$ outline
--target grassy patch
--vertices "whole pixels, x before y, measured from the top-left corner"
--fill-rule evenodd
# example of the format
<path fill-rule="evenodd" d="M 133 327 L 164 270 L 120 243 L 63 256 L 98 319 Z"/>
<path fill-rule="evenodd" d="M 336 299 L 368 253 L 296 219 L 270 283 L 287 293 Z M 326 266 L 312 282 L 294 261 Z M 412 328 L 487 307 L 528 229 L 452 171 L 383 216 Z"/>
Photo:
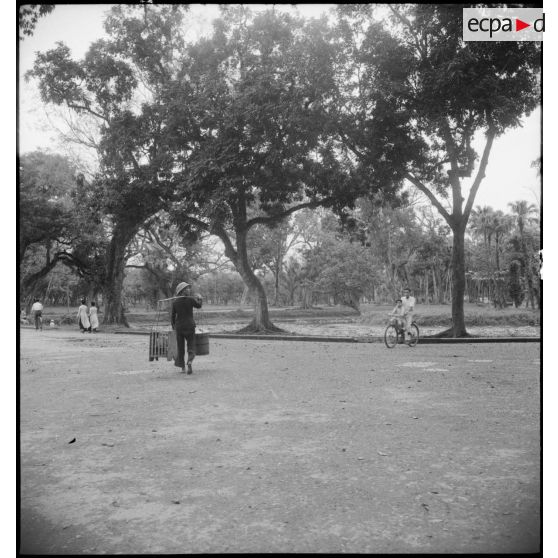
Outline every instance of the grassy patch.
<path fill-rule="evenodd" d="M 522 308 L 513 308 L 497 309 L 488 306 L 482 307 L 472 304 L 465 304 L 465 321 L 468 326 L 496 326 L 501 325 L 512 326 L 540 325 L 540 312 Z M 424 326 L 433 326 L 450 327 L 452 323 L 451 318 L 451 305 L 418 305 L 415 316 L 417 323 Z M 392 311 L 393 306 L 367 305 L 362 310 L 362 314 L 359 321 L 364 324 L 377 325 L 386 323 L 388 319 L 387 315 Z"/>
<path fill-rule="evenodd" d="M 352 323 L 375 326 L 385 325 L 393 306 L 369 304 L 361 305 L 361 316 L 352 309 L 342 306 L 326 306 L 304 309 L 299 307 L 269 308 L 271 321 L 307 320 L 311 323 Z M 540 312 L 522 308 L 514 308 L 496 309 L 490 306 L 481 307 L 475 304 L 465 304 L 465 321 L 468 326 L 540 326 Z M 253 318 L 253 309 L 249 307 L 205 306 L 200 325 L 206 324 L 247 323 Z M 451 305 L 418 305 L 415 318 L 420 326 L 451 327 Z M 47 308 L 43 314 L 43 321 L 46 325 L 52 317 L 57 324 L 77 326 L 77 310 L 68 314 L 66 306 L 62 308 Z M 157 323 L 157 311 L 142 311 L 138 309 L 125 314 L 131 326 L 147 327 Z M 159 316 L 159 325 L 170 324 L 170 312 L 164 311 Z M 100 318 L 101 323 L 103 318 L 101 313 Z"/>

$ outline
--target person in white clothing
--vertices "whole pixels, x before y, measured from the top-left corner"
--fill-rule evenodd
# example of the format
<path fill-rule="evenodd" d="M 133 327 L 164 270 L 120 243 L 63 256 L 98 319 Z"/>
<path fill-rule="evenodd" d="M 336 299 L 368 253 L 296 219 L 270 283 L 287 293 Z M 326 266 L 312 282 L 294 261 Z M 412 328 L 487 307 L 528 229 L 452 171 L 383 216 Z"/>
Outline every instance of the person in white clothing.
<path fill-rule="evenodd" d="M 89 313 L 89 315 L 91 330 L 96 333 L 99 326 L 99 321 L 98 319 L 96 303 L 93 300 L 91 303 L 91 307 Z"/>
<path fill-rule="evenodd" d="M 43 306 L 37 298 L 36 298 L 31 308 L 31 312 L 34 316 L 35 330 L 42 330 L 42 318 Z"/>
<path fill-rule="evenodd" d="M 78 310 L 77 316 L 79 323 L 80 330 L 84 333 L 86 331 L 91 332 L 91 327 L 89 319 L 89 313 L 85 298 L 81 299 L 81 304 Z"/>
<path fill-rule="evenodd" d="M 403 316 L 405 321 L 405 341 L 407 341 L 411 335 L 411 325 L 413 321 L 414 316 L 415 298 L 410 295 L 410 288 L 405 288 L 403 292 L 404 293 L 402 299 Z"/>

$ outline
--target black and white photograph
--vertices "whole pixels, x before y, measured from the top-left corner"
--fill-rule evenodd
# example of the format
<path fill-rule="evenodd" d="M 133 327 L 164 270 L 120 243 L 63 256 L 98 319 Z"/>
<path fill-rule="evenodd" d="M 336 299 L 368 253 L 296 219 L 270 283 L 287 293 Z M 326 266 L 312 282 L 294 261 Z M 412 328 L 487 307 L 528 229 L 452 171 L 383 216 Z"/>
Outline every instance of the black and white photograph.
<path fill-rule="evenodd" d="M 168 4 L 147 2 L 116 4 L 17 4 L 16 80 L 17 387 L 17 445 L 16 552 L 22 555 L 295 554 L 534 554 L 543 552 L 542 431 L 542 363 L 543 35 L 551 21 L 541 4 Z"/>

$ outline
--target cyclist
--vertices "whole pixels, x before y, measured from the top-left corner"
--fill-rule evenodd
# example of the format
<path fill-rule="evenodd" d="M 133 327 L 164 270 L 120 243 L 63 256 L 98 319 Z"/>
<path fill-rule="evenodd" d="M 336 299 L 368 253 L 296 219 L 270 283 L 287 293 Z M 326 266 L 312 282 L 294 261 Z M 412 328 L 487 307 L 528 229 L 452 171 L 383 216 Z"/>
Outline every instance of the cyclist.
<path fill-rule="evenodd" d="M 408 287 L 404 289 L 403 294 L 402 301 L 403 315 L 405 322 L 405 341 L 407 342 L 411 336 L 411 325 L 413 321 L 414 313 L 415 302 L 416 302 L 414 297 L 410 296 L 410 290 Z"/>
<path fill-rule="evenodd" d="M 35 330 L 42 330 L 42 316 L 43 306 L 40 302 L 38 298 L 36 298 L 32 306 L 31 311 L 34 315 Z"/>

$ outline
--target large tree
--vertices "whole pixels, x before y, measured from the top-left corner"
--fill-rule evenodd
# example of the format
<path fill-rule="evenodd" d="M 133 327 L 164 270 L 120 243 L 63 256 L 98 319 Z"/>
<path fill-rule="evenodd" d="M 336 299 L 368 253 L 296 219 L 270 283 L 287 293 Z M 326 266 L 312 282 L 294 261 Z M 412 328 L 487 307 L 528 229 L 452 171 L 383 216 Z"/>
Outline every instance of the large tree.
<path fill-rule="evenodd" d="M 105 268 L 102 281 L 105 306 L 104 324 L 117 323 L 127 325 L 122 302 L 122 285 L 126 260 L 126 248 L 146 220 L 162 209 L 172 192 L 173 161 L 166 132 L 163 126 L 169 107 L 161 93 L 166 83 L 175 78 L 180 67 L 179 61 L 184 54 L 183 19 L 187 6 L 128 6 L 118 5 L 111 10 L 105 22 L 108 39 L 100 40 L 91 45 L 83 60 L 74 61 L 67 46 L 59 43 L 55 49 L 37 55 L 34 68 L 27 76 L 38 78 L 43 101 L 65 107 L 80 117 L 96 124 L 98 133 L 93 145 L 99 154 L 100 170 L 87 186 L 90 191 L 90 210 L 103 218 L 110 237 L 105 260 Z"/>
<path fill-rule="evenodd" d="M 79 182 L 76 178 L 76 170 L 66 158 L 60 155 L 37 151 L 22 155 L 19 162 L 19 257 L 21 284 L 21 295 L 29 300 L 37 292 L 57 265 L 63 263 L 81 277 L 94 275 L 97 254 L 95 247 L 99 240 L 100 231 L 98 225 L 79 203 L 80 195 Z"/>
<path fill-rule="evenodd" d="M 269 317 L 266 292 L 251 266 L 248 255 L 248 235 L 255 226 L 273 226 L 301 209 L 326 205 L 342 208 L 354 198 L 354 184 L 329 135 L 322 104 L 333 96 L 331 69 L 334 47 L 327 41 L 328 31 L 325 21 L 304 22 L 298 18 L 271 10 L 255 15 L 242 6 L 226 8 L 222 18 L 215 22 L 213 36 L 192 46 L 189 59 L 191 63 L 174 89 L 176 106 L 174 129 L 180 142 L 181 131 L 196 121 L 200 135 L 181 159 L 185 168 L 181 192 L 174 209 L 177 221 L 186 226 L 202 229 L 218 236 L 225 246 L 225 252 L 255 297 L 255 314 L 248 330 L 276 330 Z M 187 105 L 180 97 L 183 90 L 191 101 Z"/>
<path fill-rule="evenodd" d="M 484 179 L 494 139 L 509 129 L 520 125 L 522 117 L 536 108 L 540 102 L 539 74 L 541 46 L 533 42 L 464 42 L 462 38 L 462 6 L 424 4 L 384 5 L 381 10 L 371 5 L 351 5 L 340 8 L 339 34 L 345 58 L 338 72 L 339 87 L 343 92 L 338 107 L 339 122 L 338 131 L 363 168 L 369 170 L 371 184 L 385 184 L 407 181 L 424 194 L 449 225 L 453 234 L 452 265 L 452 336 L 467 336 L 463 307 L 465 288 L 465 232 L 477 192 Z M 475 150 L 473 141 L 484 134 L 484 146 L 479 154 Z"/>

